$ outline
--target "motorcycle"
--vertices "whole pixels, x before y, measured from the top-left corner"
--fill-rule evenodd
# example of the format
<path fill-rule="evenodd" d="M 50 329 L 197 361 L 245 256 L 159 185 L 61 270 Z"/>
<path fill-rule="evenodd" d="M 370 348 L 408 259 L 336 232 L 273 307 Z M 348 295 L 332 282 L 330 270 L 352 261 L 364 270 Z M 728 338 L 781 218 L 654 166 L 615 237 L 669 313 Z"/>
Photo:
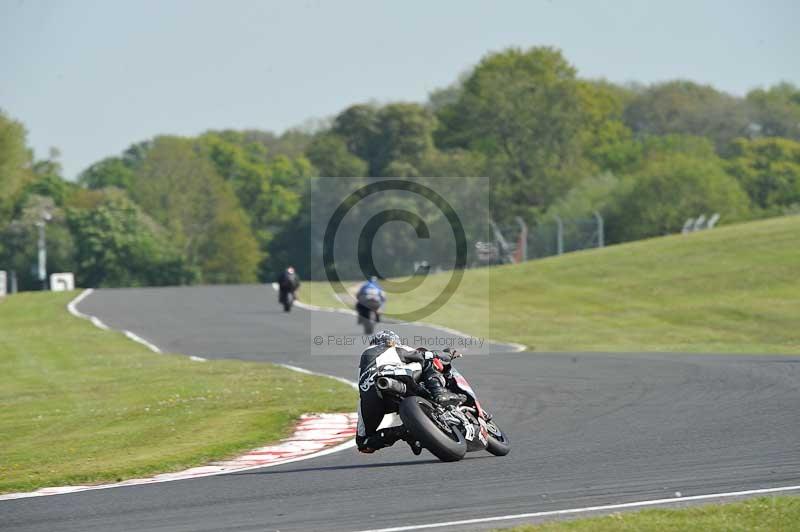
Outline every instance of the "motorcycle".
<path fill-rule="evenodd" d="M 391 432 L 411 445 L 417 455 L 423 447 L 444 462 L 460 461 L 466 453 L 484 450 L 496 456 L 504 456 L 510 452 L 510 442 L 506 433 L 501 430 L 491 415 L 482 408 L 476 394 L 465 377 L 451 365 L 448 376 L 461 396 L 457 404 L 440 405 L 432 400 L 425 389 L 419 386 L 416 381 L 422 368 L 422 362 L 403 363 L 394 348 L 390 348 L 377 358 L 373 370 L 362 375 L 360 386 L 375 386 L 378 394 L 388 406 L 377 431 Z M 454 352 L 439 355 L 449 363 L 462 355 Z"/>

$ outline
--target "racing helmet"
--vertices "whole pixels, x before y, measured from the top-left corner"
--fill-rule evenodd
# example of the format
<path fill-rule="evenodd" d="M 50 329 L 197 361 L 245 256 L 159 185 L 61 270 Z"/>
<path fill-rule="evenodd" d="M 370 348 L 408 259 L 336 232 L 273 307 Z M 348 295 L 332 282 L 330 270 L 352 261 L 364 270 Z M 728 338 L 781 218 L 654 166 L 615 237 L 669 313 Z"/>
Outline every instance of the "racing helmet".
<path fill-rule="evenodd" d="M 390 330 L 381 330 L 374 335 L 370 340 L 370 345 L 379 345 L 388 347 L 392 347 L 400 344 L 400 338 L 398 334 Z"/>

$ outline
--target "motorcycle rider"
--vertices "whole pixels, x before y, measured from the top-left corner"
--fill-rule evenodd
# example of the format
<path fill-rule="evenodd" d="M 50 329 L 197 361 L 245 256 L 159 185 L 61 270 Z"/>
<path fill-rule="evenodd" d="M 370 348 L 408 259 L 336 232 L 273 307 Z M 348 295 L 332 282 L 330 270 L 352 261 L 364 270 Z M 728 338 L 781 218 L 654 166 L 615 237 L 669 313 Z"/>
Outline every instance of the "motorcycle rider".
<path fill-rule="evenodd" d="M 447 389 L 451 359 L 460 355 L 447 352 L 440 353 L 421 348 L 416 349 L 402 344 L 398 335 L 390 330 L 382 330 L 371 338 L 370 345 L 362 352 L 359 367 L 359 386 L 360 398 L 358 410 L 358 424 L 356 442 L 359 451 L 363 453 L 372 453 L 377 450 L 394 444 L 403 434 L 403 428 L 389 428 L 377 431 L 386 410 L 382 399 L 378 394 L 374 383 L 375 375 L 379 369 L 376 365 L 376 359 L 388 349 L 394 348 L 401 361 L 406 364 L 419 363 L 420 369 L 418 386 L 429 395 L 432 400 L 440 404 L 458 403 L 464 399 L 463 395 L 454 393 Z M 418 455 L 422 449 L 414 442 L 409 442 L 414 453 Z"/>
<path fill-rule="evenodd" d="M 375 312 L 377 318 L 376 321 L 380 321 L 380 317 L 379 312 L 386 302 L 387 299 L 384 291 L 378 283 L 377 277 L 371 276 L 360 288 L 356 297 L 356 311 L 361 318 L 370 319 L 371 312 Z"/>
<path fill-rule="evenodd" d="M 278 277 L 277 282 L 279 289 L 279 302 L 283 305 L 286 301 L 287 296 L 290 292 L 293 296 L 300 286 L 300 281 L 292 266 L 288 266 Z"/>

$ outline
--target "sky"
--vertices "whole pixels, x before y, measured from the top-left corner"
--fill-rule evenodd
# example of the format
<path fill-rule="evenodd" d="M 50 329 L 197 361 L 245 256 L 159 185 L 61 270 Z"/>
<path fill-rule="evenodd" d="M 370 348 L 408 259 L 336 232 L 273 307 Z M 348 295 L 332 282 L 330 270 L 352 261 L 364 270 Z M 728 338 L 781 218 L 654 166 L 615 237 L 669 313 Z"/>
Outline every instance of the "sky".
<path fill-rule="evenodd" d="M 432 90 L 448 85 L 488 53 L 509 47 L 552 46 L 559 48 L 583 78 L 604 78 L 614 82 L 650 83 L 680 78 L 701 82 L 736 95 L 785 80 L 800 86 L 800 2 L 796 0 L 619 0 L 600 2 L 591 0 L 473 1 L 389 1 L 111 0 L 0 0 L 0 109 L 25 125 L 37 158 L 47 158 L 50 146 L 58 149 L 66 178 L 73 178 L 95 161 L 122 152 L 128 145 L 161 134 L 195 135 L 209 129 L 252 128 L 280 132 L 310 120 L 331 117 L 351 104 L 368 101 L 424 101 Z"/>

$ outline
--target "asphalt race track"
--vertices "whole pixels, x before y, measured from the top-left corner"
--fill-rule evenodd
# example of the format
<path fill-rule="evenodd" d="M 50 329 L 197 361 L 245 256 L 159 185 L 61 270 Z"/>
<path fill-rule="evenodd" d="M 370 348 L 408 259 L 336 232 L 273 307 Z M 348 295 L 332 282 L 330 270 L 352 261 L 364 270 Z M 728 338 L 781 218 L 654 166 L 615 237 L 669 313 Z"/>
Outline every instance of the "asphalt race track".
<path fill-rule="evenodd" d="M 461 463 L 441 464 L 426 452 L 416 458 L 403 443 L 366 457 L 352 449 L 284 466 L 213 477 L 0 502 L 0 530 L 41 531 L 218 531 L 316 530 L 349 531 L 583 507 L 672 497 L 677 491 L 686 496 L 800 484 L 800 358 L 779 356 L 650 354 L 563 354 L 515 353 L 496 345 L 491 356 L 467 356 L 457 363 L 512 440 L 512 454 L 501 458 L 473 452 Z M 79 304 L 80 311 L 98 316 L 111 327 L 132 330 L 165 350 L 211 358 L 232 358 L 285 363 L 354 380 L 360 345 L 348 356 L 311 356 L 309 348 L 309 310 L 295 309 L 290 316 L 282 312 L 271 289 L 257 286 L 99 290 Z M 330 333 L 357 332 L 354 316 L 317 312 L 314 323 L 330 329 Z M 456 529 L 484 529 L 519 524 L 505 521 Z M 442 336 L 441 331 L 418 329 L 424 334 Z M 417 329 L 402 329 L 400 333 L 415 334 Z"/>

